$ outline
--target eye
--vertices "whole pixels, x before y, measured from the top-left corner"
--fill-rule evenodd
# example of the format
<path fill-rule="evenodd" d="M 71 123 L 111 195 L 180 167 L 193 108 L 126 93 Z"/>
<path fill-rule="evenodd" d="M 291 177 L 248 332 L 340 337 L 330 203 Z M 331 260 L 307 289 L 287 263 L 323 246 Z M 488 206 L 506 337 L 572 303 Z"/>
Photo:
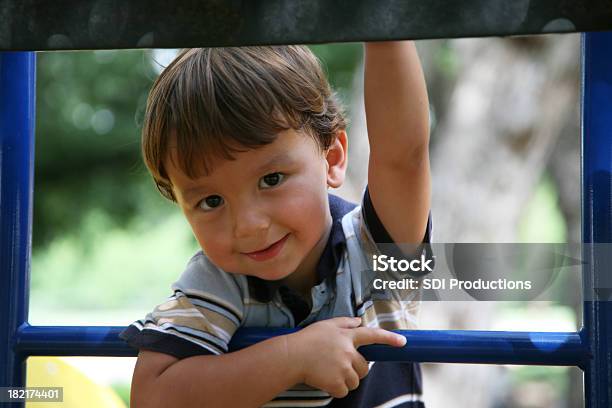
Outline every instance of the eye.
<path fill-rule="evenodd" d="M 210 211 L 217 207 L 218 207 L 223 204 L 223 200 L 224 201 L 222 197 L 217 195 L 210 195 L 212 196 L 208 196 L 202 200 L 198 203 L 198 208 L 199 208 L 205 211 Z"/>
<path fill-rule="evenodd" d="M 271 173 L 264 176 L 260 179 L 259 186 L 261 188 L 268 188 L 273 187 L 278 185 L 284 180 L 285 176 L 285 175 L 281 173 L 275 172 L 276 173 Z"/>

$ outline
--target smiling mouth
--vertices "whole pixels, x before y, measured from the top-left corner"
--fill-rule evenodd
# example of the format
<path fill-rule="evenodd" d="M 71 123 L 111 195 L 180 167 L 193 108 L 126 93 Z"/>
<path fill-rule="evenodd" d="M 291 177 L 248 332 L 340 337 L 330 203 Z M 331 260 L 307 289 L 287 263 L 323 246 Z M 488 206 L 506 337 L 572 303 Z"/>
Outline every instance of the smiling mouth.
<path fill-rule="evenodd" d="M 284 245 L 284 244 L 289 236 L 287 233 L 284 237 L 267 247 L 261 250 L 246 253 L 242 253 L 245 255 L 256 261 L 264 261 L 272 258 L 276 256 L 280 252 Z"/>

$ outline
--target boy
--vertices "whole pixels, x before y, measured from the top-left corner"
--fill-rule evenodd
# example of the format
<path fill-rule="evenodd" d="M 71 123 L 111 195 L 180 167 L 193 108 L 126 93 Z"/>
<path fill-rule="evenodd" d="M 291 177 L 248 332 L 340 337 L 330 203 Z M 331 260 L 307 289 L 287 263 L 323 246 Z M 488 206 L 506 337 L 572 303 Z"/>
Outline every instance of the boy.
<path fill-rule="evenodd" d="M 380 302 L 369 284 L 368 266 L 380 242 L 417 243 L 429 240 L 430 178 L 428 152 L 428 101 L 422 70 L 412 42 L 366 43 L 365 100 L 370 147 L 369 180 L 361 208 L 327 193 L 327 189 L 341 186 L 347 166 L 346 122 L 315 57 L 306 47 L 259 47 L 185 50 L 167 67 L 154 84 L 149 97 L 143 132 L 143 155 L 161 193 L 180 205 L 201 247 L 173 287 L 174 295 L 121 335 L 140 351 L 132 383 L 132 406 L 226 407 L 347 406 L 422 407 L 419 368 L 416 364 L 379 362 L 370 366 L 357 351 L 358 346 L 377 343 L 403 347 L 406 339 L 385 329 L 411 329 L 417 303 L 415 294 L 404 302 Z M 302 327 L 293 334 L 273 338 L 235 352 L 228 352 L 227 346 L 236 329 L 247 326 Z"/>

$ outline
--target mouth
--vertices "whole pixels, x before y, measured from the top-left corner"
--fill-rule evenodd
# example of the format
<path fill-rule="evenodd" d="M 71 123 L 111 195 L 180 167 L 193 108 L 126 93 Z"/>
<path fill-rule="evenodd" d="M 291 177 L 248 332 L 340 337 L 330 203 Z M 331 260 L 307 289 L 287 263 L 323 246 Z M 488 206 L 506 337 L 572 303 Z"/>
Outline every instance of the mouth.
<path fill-rule="evenodd" d="M 256 261 L 265 261 L 271 259 L 280 253 L 284 245 L 290 234 L 286 234 L 284 237 L 267 247 L 261 250 L 252 252 L 244 253 L 243 254 Z"/>

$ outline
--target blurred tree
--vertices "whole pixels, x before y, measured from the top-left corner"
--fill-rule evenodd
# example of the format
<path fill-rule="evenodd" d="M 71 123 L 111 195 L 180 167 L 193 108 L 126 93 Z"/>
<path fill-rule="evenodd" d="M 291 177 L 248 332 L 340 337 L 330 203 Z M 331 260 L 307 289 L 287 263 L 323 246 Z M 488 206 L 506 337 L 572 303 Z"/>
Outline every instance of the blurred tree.
<path fill-rule="evenodd" d="M 62 234 L 77 230 L 84 215 L 93 210 L 103 209 L 117 223 L 124 223 L 138 210 L 142 189 L 134 187 L 146 180 L 144 167 L 140 162 L 138 118 L 142 116 L 148 89 L 155 75 L 151 64 L 143 51 L 97 51 L 93 52 L 70 52 L 38 53 L 37 114 L 35 175 L 34 242 L 35 247 Z"/>
<path fill-rule="evenodd" d="M 490 39 L 471 39 L 453 40 L 452 45 L 460 61 L 455 85 L 446 90 L 447 108 L 443 115 L 439 115 L 431 153 L 433 187 L 434 241 L 439 242 L 517 242 L 517 229 L 525 208 L 546 171 L 556 164 L 559 169 L 564 168 L 566 158 L 573 155 L 572 163 L 577 163 L 578 152 L 562 144 L 565 136 L 577 140 L 579 77 L 579 37 L 575 35 Z M 436 378 L 432 383 L 445 384 L 445 392 L 429 396 L 433 406 L 450 406 L 459 401 L 466 406 L 492 406 L 500 391 L 501 367 L 483 366 L 431 365 L 425 371 L 426 380 Z M 487 302 L 453 302 L 447 307 L 423 307 L 422 321 L 427 321 L 437 314 L 447 319 L 446 327 L 461 329 L 486 329 L 493 319 L 493 306 Z M 561 176 L 553 175 L 558 189 L 579 196 L 570 186 L 579 186 L 577 174 L 570 169 Z M 465 378 L 471 378 L 470 386 L 466 386 Z"/>

